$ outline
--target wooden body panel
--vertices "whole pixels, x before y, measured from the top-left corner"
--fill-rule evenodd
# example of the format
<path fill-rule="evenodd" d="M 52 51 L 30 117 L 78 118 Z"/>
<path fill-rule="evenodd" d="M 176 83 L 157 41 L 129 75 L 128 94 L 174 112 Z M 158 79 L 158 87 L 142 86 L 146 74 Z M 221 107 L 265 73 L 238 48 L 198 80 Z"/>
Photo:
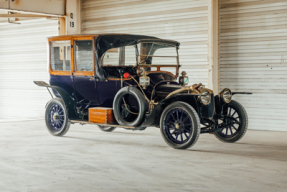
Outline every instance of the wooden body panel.
<path fill-rule="evenodd" d="M 115 122 L 113 113 L 113 109 L 111 108 L 99 107 L 95 107 L 93 108 L 89 108 L 89 122 L 95 123 L 110 124 Z"/>

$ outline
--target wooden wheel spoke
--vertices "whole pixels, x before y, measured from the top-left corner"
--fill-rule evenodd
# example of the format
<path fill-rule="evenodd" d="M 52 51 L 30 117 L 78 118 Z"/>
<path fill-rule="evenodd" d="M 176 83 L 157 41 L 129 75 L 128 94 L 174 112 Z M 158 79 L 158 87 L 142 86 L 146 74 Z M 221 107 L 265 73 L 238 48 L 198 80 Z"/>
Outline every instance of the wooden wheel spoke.
<path fill-rule="evenodd" d="M 171 112 L 171 115 L 174 120 L 175 122 L 176 120 L 173 114 Z"/>
<path fill-rule="evenodd" d="M 233 134 L 231 126 L 229 128 L 232 136 L 232 134 Z"/>
<path fill-rule="evenodd" d="M 233 128 L 237 131 L 239 129 L 236 128 L 232 125 Z"/>
<path fill-rule="evenodd" d="M 187 138 L 188 138 L 187 134 L 184 132 L 183 132 L 186 137 Z"/>
<path fill-rule="evenodd" d="M 175 139 L 177 140 L 179 133 L 178 131 L 176 134 L 176 138 Z"/>

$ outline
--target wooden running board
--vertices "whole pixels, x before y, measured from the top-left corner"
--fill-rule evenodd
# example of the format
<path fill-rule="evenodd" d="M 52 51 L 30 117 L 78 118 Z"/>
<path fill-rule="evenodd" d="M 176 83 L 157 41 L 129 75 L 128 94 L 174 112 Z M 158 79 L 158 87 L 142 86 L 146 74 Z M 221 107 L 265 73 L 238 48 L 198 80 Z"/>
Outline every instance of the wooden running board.
<path fill-rule="evenodd" d="M 113 127 L 122 128 L 130 129 L 134 129 L 135 127 L 128 126 L 124 126 L 116 124 L 107 124 L 95 123 L 87 121 L 81 121 L 75 120 L 71 120 L 72 123 L 88 124 L 98 125 L 105 126 Z"/>

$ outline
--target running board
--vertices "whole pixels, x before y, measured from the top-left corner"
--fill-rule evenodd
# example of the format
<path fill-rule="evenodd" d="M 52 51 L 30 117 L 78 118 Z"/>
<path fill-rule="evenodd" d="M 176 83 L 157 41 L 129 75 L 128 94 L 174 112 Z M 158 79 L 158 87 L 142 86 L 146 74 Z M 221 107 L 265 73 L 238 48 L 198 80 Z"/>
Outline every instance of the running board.
<path fill-rule="evenodd" d="M 124 126 L 116 124 L 107 124 L 95 123 L 87 121 L 83 121 L 71 120 L 71 123 L 75 123 L 86 124 L 90 124 L 104 126 L 113 127 L 122 128 L 131 129 L 135 129 L 135 127 L 128 126 Z"/>

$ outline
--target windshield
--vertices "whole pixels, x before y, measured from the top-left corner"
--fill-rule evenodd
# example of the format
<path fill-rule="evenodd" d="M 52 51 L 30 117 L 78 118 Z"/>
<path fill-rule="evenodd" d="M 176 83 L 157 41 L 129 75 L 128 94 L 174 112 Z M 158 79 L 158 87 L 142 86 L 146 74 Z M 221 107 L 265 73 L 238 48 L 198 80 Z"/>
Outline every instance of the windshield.
<path fill-rule="evenodd" d="M 149 42 L 151 43 L 138 43 L 137 47 L 139 54 L 137 55 L 138 59 L 138 65 L 149 65 L 156 66 L 156 65 L 160 66 L 167 65 L 167 66 L 172 65 L 170 66 L 178 65 L 178 54 L 177 49 L 178 48 L 173 45 L 161 43 Z"/>

